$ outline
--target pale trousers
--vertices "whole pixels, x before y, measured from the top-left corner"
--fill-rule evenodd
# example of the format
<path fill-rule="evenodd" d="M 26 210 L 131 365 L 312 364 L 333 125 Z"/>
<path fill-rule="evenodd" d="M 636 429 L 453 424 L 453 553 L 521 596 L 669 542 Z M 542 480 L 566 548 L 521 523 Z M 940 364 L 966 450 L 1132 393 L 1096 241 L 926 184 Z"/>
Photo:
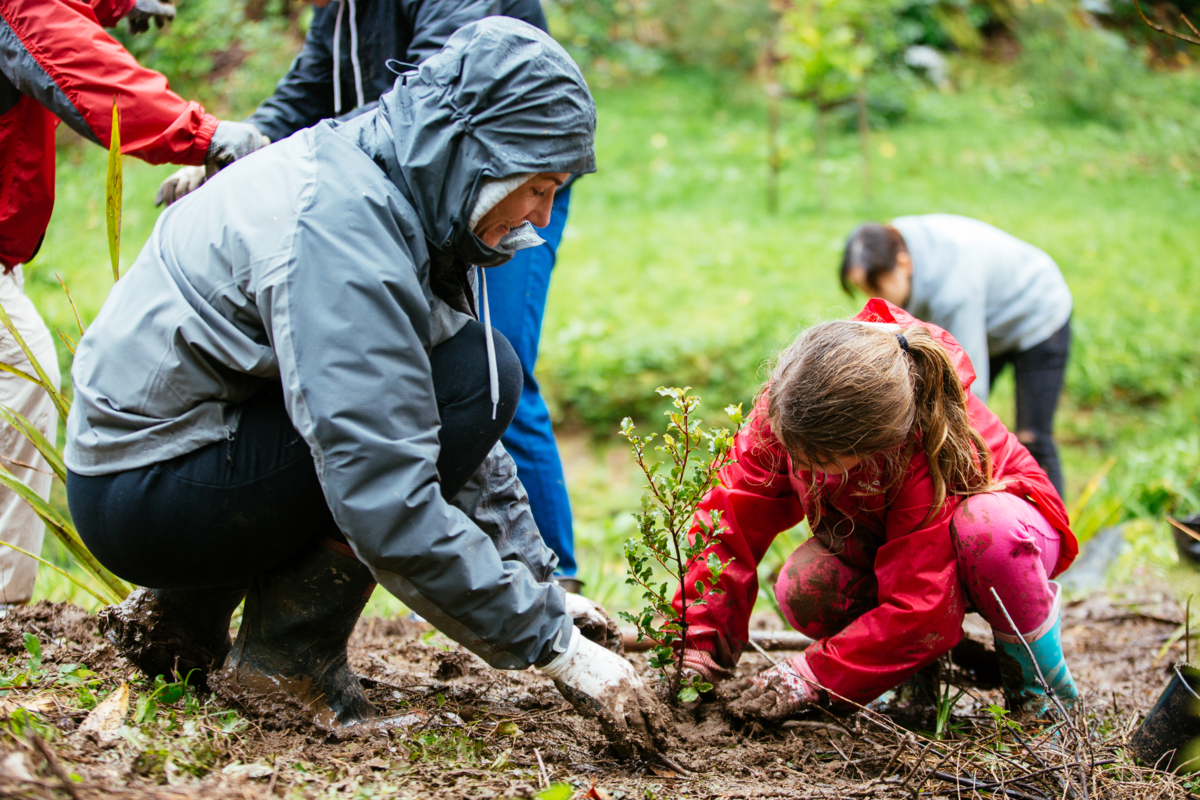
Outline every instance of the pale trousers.
<path fill-rule="evenodd" d="M 0 276 L 0 303 L 56 388 L 60 386 L 60 374 L 52 336 L 33 303 L 25 294 L 22 268 L 18 266 L 11 272 Z M 0 460 L 5 468 L 44 499 L 49 497 L 53 476 L 48 464 L 29 440 L 16 429 L 0 422 Z M 5 372 L 0 372 L 0 404 L 18 412 L 31 421 L 50 442 L 57 442 L 57 414 L 49 394 L 36 384 Z M 0 540 L 40 556 L 45 526 L 34 510 L 15 493 L 5 487 L 0 487 Z M 28 603 L 32 595 L 39 562 L 0 544 L 0 604 Z M 36 373 L 13 336 L 0 325 L 0 362 L 11 365 L 31 375 Z"/>

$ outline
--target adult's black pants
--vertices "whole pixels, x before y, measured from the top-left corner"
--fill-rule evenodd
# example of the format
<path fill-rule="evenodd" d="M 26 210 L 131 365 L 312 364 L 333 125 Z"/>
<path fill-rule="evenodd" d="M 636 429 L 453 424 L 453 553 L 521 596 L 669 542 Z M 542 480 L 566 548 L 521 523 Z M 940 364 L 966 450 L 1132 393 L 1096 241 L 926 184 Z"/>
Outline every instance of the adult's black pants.
<path fill-rule="evenodd" d="M 133 470 L 100 476 L 67 475 L 69 507 L 82 540 L 98 560 L 119 577 L 141 586 L 162 589 L 245 586 L 253 576 L 275 566 L 321 537 L 343 540 L 322 493 L 310 450 L 287 416 L 281 388 L 274 384 L 264 387 L 244 405 L 238 426 L 232 437 L 169 460 Z M 472 320 L 461 332 L 431 351 L 432 376 L 441 422 L 438 470 L 443 498 L 450 499 L 461 490 L 510 423 L 523 386 L 520 364 L 510 344 L 500 333 L 494 332 L 502 401 L 493 421 L 484 326 Z"/>
<path fill-rule="evenodd" d="M 1057 448 L 1053 433 L 1053 421 L 1064 380 L 1070 347 L 1070 320 L 1060 329 L 1044 341 L 1027 350 L 1000 355 L 990 359 L 990 379 L 993 384 L 1000 371 L 1009 363 L 1014 366 L 1017 427 L 1017 437 L 1045 471 L 1060 495 L 1064 497 L 1064 481 Z"/>

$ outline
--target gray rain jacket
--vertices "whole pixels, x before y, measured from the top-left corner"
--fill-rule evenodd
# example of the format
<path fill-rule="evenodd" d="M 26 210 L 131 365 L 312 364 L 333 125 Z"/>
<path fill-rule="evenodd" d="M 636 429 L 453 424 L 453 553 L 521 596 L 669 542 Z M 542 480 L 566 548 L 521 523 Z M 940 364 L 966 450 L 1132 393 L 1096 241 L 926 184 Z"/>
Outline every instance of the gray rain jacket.
<path fill-rule="evenodd" d="M 79 345 L 72 370 L 76 399 L 68 421 L 67 466 L 80 475 L 103 475 L 158 463 L 223 439 L 238 425 L 239 407 L 267 381 L 281 381 L 290 419 L 310 447 L 327 502 L 339 527 L 379 583 L 452 637 L 499 669 L 546 663 L 566 643 L 570 630 L 562 589 L 547 581 L 557 561 L 540 539 L 510 457 L 498 445 L 452 506 L 441 498 L 436 470 L 439 420 L 427 354 L 466 324 L 468 264 L 501 264 L 508 256 L 483 244 L 466 225 L 483 179 L 528 172 L 594 172 L 595 107 L 583 77 L 567 54 L 542 31 L 511 18 L 491 17 L 462 28 L 416 70 L 400 77 L 375 110 L 344 124 L 325 122 L 243 158 L 164 212 L 135 264 L 116 286 Z"/>

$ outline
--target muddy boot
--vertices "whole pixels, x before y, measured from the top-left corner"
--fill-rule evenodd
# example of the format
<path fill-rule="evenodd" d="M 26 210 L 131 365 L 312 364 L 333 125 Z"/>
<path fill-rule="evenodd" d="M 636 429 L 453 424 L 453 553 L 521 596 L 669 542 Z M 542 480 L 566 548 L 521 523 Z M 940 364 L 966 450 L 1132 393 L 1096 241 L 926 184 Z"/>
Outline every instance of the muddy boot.
<path fill-rule="evenodd" d="M 169 680 L 176 675 L 197 688 L 207 688 L 207 679 L 211 672 L 222 665 L 231 647 L 229 632 L 231 616 L 247 592 L 245 587 L 230 589 L 136 589 L 120 604 L 105 608 L 98 614 L 100 629 L 121 654 L 151 679 L 160 674 Z"/>
<path fill-rule="evenodd" d="M 1046 718 L 1055 704 L 1038 680 L 1039 669 L 1049 687 L 1067 709 L 1072 708 L 1077 701 L 1079 694 L 1064 656 L 1061 640 L 1061 587 L 1055 582 L 1050 582 L 1057 596 L 1045 622 L 1032 632 L 1021 637 L 993 630 L 1005 697 L 1010 711 L 1017 717 Z M 1022 637 L 1028 645 L 1021 644 Z"/>
<path fill-rule="evenodd" d="M 347 726 L 374 718 L 377 714 L 348 665 L 347 642 L 375 584 L 370 572 L 344 543 L 325 540 L 254 579 L 247 595 L 241 628 L 223 667 L 210 680 L 216 693 L 279 726 L 309 723 L 326 732 L 335 733 Z"/>

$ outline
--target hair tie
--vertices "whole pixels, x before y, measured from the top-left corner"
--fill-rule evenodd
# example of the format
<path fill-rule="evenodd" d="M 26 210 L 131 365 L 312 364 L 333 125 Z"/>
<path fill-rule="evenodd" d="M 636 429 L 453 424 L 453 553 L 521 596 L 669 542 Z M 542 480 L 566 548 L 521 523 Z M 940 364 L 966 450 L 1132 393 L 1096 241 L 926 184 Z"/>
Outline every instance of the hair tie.
<path fill-rule="evenodd" d="M 895 334 L 901 348 L 904 352 L 909 353 L 911 352 L 908 340 L 902 332 Z"/>

